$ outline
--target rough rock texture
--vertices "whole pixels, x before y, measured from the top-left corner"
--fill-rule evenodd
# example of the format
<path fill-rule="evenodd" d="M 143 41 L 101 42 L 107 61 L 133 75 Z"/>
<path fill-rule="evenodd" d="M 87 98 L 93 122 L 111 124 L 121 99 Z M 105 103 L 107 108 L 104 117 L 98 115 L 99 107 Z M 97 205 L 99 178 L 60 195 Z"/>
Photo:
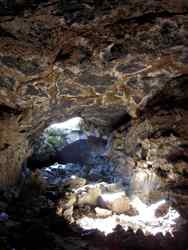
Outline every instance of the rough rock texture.
<path fill-rule="evenodd" d="M 8 1 L 0 0 L 0 151 L 0 185 L 14 184 L 19 176 L 22 161 L 30 154 L 33 140 L 49 124 L 54 121 L 61 121 L 74 116 L 82 116 L 89 125 L 96 126 L 107 133 L 124 124 L 123 141 L 123 148 L 118 151 L 120 155 L 129 155 L 129 161 L 125 157 L 125 163 L 129 162 L 131 167 L 144 168 L 149 168 L 167 180 L 172 191 L 172 200 L 181 204 L 180 211 L 185 215 L 187 195 L 188 123 L 187 99 L 188 95 L 188 50 L 187 46 L 188 30 L 188 4 L 186 0 L 172 1 L 142 1 L 138 0 L 124 1 L 79 1 L 75 0 L 47 1 Z"/>

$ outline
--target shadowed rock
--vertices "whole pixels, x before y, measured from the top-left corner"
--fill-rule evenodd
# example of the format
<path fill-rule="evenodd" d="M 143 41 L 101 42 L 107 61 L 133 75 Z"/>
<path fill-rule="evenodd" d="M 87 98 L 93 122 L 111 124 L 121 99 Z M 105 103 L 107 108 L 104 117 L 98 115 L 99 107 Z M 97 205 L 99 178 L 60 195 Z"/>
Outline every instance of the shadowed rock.
<path fill-rule="evenodd" d="M 93 136 L 89 136 L 88 139 L 84 139 L 78 140 L 72 143 L 67 145 L 61 149 L 57 149 L 56 153 L 53 155 L 46 153 L 46 156 L 40 159 L 36 158 L 32 156 L 28 158 L 27 165 L 30 169 L 33 169 L 45 167 L 53 164 L 56 162 L 63 164 L 72 163 L 77 163 L 81 165 L 83 165 L 89 163 L 90 159 L 91 159 L 92 155 L 103 155 L 105 152 L 107 144 L 107 141 L 101 138 L 100 138 Z"/>
<path fill-rule="evenodd" d="M 79 140 L 66 146 L 57 152 L 56 157 L 57 162 L 60 163 L 64 164 L 69 163 L 78 163 L 82 165 L 87 163 L 89 160 L 92 154 L 104 154 L 105 150 L 106 142 L 106 140 L 92 136 L 91 136 L 86 140 Z"/>

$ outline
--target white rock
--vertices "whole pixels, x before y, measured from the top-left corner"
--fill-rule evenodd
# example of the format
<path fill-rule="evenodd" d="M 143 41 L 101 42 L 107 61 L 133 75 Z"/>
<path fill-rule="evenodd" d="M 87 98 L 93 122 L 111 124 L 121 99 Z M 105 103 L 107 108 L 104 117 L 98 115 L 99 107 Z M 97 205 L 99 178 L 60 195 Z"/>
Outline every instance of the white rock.
<path fill-rule="evenodd" d="M 105 218 L 112 215 L 112 211 L 110 211 L 110 210 L 97 207 L 95 208 L 96 216 L 98 217 Z"/>
<path fill-rule="evenodd" d="M 114 212 L 119 213 L 123 213 L 129 210 L 130 209 L 129 200 L 125 193 L 123 192 L 119 192 L 115 193 L 105 193 L 100 196 L 98 200 L 99 204 L 102 208 L 106 208 L 112 210 Z"/>

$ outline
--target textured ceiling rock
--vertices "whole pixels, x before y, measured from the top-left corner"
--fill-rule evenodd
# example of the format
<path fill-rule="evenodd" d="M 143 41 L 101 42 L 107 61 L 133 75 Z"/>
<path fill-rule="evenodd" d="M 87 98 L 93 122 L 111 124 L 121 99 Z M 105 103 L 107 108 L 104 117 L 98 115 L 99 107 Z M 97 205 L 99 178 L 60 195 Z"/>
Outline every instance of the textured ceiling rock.
<path fill-rule="evenodd" d="M 1 150 L 0 159 L 0 184 L 13 184 L 18 176 L 21 163 L 29 153 L 33 139 L 49 124 L 54 121 L 61 121 L 76 116 L 82 116 L 88 123 L 98 127 L 104 131 L 109 132 L 118 126 L 132 119 L 131 124 L 136 136 L 140 137 L 140 127 L 144 126 L 144 120 L 154 123 L 159 119 L 160 127 L 166 127 L 169 118 L 171 125 L 175 119 L 177 112 L 184 115 L 179 115 L 178 131 L 181 130 L 181 141 L 185 140 L 186 112 L 188 61 L 188 50 L 187 46 L 188 30 L 188 6 L 187 1 L 115 1 L 68 1 L 64 0 L 58 1 L 51 0 L 47 1 L 20 1 L 0 0 L 0 137 L 0 146 Z M 127 150 L 134 150 L 135 143 L 129 142 L 129 138 L 135 138 L 130 129 L 127 136 Z M 168 109 L 164 116 L 158 112 L 164 109 Z M 185 126 L 181 128 L 182 123 L 185 122 Z"/>

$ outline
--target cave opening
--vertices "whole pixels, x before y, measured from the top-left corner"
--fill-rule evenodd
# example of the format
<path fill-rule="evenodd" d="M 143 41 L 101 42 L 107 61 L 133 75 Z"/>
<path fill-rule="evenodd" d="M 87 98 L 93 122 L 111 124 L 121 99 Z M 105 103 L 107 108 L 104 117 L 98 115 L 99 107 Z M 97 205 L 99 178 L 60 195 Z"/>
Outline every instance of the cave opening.
<path fill-rule="evenodd" d="M 142 170 L 132 169 L 126 170 L 126 165 L 119 164 L 111 157 L 113 144 L 113 133 L 109 136 L 102 136 L 96 128 L 88 128 L 81 117 L 76 117 L 61 123 L 55 123 L 46 128 L 41 136 L 35 141 L 33 154 L 27 160 L 27 167 L 31 169 L 32 175 L 43 188 L 52 200 L 56 199 L 55 206 L 57 216 L 62 217 L 69 225 L 76 225 L 81 228 L 83 234 L 97 230 L 106 236 L 113 233 L 119 225 L 126 232 L 131 229 L 135 233 L 141 229 L 144 236 L 162 234 L 163 236 L 170 235 L 173 239 L 174 233 L 184 222 L 178 211 L 170 204 L 168 194 L 164 189 L 161 179 L 156 173 L 152 172 L 152 167 L 151 162 L 148 162 L 148 169 Z"/>

